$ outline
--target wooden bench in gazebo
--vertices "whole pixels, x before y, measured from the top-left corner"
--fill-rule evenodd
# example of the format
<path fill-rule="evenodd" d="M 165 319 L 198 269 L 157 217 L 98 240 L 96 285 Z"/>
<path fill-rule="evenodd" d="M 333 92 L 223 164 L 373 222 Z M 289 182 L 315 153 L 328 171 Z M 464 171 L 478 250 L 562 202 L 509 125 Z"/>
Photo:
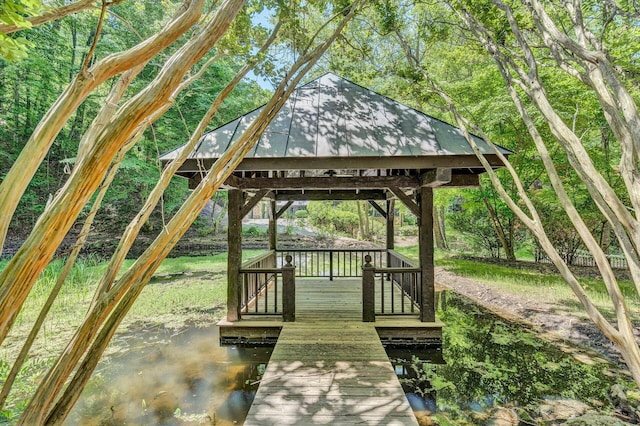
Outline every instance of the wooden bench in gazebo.
<path fill-rule="evenodd" d="M 435 317 L 433 221 L 433 189 L 450 187 L 475 187 L 484 169 L 459 129 L 328 72 L 296 90 L 252 150 L 226 182 L 229 202 L 228 241 L 228 291 L 226 319 L 220 324 L 221 341 L 232 343 L 251 343 L 275 341 L 285 323 L 332 318 L 342 321 L 374 322 L 381 340 L 412 344 L 440 344 L 442 324 Z M 378 250 L 341 250 L 306 248 L 281 250 L 277 243 L 277 221 L 292 203 L 298 200 L 366 200 L 386 219 L 386 248 Z M 206 134 L 178 173 L 197 185 L 200 177 L 260 112 L 258 108 Z M 270 199 L 269 252 L 258 258 L 242 263 L 242 218 L 263 199 Z M 419 262 L 415 264 L 394 251 L 394 211 L 397 200 L 402 203 L 418 218 L 419 240 Z M 501 168 L 502 162 L 481 138 L 474 138 L 492 166 Z M 177 150 L 162 156 L 164 163 L 174 158 Z M 511 151 L 499 147 L 506 156 Z"/>

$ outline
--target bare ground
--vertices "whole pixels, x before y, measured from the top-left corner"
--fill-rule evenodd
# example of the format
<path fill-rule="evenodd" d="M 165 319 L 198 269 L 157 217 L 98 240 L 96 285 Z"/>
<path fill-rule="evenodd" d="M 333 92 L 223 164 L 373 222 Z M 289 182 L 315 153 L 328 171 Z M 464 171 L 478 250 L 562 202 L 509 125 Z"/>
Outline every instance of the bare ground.
<path fill-rule="evenodd" d="M 524 324 L 540 331 L 548 338 L 562 345 L 563 342 L 570 342 L 583 348 L 587 357 L 592 357 L 596 354 L 602 355 L 610 361 L 618 365 L 623 365 L 619 352 L 614 346 L 591 321 L 585 314 L 567 311 L 566 308 L 554 303 L 550 303 L 535 296 L 509 293 L 473 279 L 458 276 L 441 268 L 436 268 L 435 277 L 437 285 L 443 288 L 452 290 L 469 298 L 485 308 L 508 320 Z"/>

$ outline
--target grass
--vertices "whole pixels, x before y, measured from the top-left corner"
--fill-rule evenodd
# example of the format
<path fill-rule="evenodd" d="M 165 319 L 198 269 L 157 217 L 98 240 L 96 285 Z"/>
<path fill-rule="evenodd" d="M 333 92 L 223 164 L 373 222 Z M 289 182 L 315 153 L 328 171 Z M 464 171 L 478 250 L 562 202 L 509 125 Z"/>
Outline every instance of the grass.
<path fill-rule="evenodd" d="M 156 276 L 185 274 L 183 278 L 177 277 L 170 283 L 154 279 L 145 288 L 137 300 L 127 320 L 135 319 L 152 318 L 169 313 L 174 309 L 181 310 L 187 309 L 205 310 L 222 303 L 227 299 L 223 288 L 226 284 L 226 277 L 222 273 L 226 271 L 227 252 L 215 255 L 199 257 L 182 257 L 165 259 L 156 272 Z M 52 330 L 64 329 L 79 324 L 85 314 L 101 275 L 105 272 L 108 263 L 92 258 L 78 260 L 71 272 L 50 312 L 45 328 Z M 64 264 L 62 259 L 54 261 L 44 270 L 31 291 L 16 321 L 15 326 L 21 335 L 29 332 L 24 327 L 30 327 L 37 317 Z M 245 250 L 242 258 L 251 258 L 262 252 L 261 250 Z M 125 260 L 121 273 L 132 265 L 135 260 Z M 5 266 L 6 262 L 0 265 L 0 270 Z M 209 274 L 208 278 L 201 274 Z M 45 339 L 50 336 L 44 334 Z"/>
<path fill-rule="evenodd" d="M 558 273 L 546 273 L 531 269 L 519 268 L 457 258 L 445 252 L 437 251 L 435 257 L 435 264 L 457 275 L 474 279 L 498 289 L 502 291 L 526 297 L 534 297 L 546 302 L 558 304 L 570 311 L 576 313 L 582 313 L 584 309 L 568 285 Z M 602 279 L 596 278 L 582 277 L 578 279 L 592 300 L 605 315 L 613 316 L 613 308 Z M 640 298 L 635 288 L 634 283 L 628 280 L 619 280 L 619 285 L 632 313 L 638 316 L 640 312 Z M 418 246 L 409 246 L 396 249 L 400 253 L 415 260 L 418 258 Z"/>

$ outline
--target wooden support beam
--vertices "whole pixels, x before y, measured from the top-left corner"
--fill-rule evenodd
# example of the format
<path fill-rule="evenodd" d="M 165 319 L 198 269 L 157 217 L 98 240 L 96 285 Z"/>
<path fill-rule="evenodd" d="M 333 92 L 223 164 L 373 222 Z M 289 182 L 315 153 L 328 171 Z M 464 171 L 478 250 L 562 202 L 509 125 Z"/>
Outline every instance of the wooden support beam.
<path fill-rule="evenodd" d="M 242 185 L 242 182 L 247 179 L 243 179 L 232 174 L 226 180 L 224 184 L 226 186 L 230 188 L 240 189 Z"/>
<path fill-rule="evenodd" d="M 276 200 L 302 201 L 317 200 L 386 200 L 386 193 L 382 190 L 362 190 L 358 191 L 342 190 L 320 190 L 298 191 L 284 191 L 278 190 L 276 193 Z"/>
<path fill-rule="evenodd" d="M 263 177 L 253 178 L 241 178 L 232 174 L 225 182 L 224 188 L 251 189 L 336 189 L 366 189 L 387 188 L 391 186 L 401 188 L 416 188 L 420 186 L 421 180 L 415 177 L 403 176 L 370 176 L 360 177 L 367 182 L 361 183 L 356 181 L 355 178 L 335 177 L 320 178 L 316 177 L 294 178 L 267 178 Z M 457 174 L 452 170 L 451 182 L 440 184 L 441 187 L 449 187 L 474 188 L 479 186 L 479 174 Z M 202 178 L 202 174 L 196 173 L 189 176 L 189 189 L 195 189 Z M 333 183 L 337 186 L 329 187 Z"/>
<path fill-rule="evenodd" d="M 413 199 L 409 196 L 402 190 L 396 187 L 389 187 L 389 190 L 419 219 L 420 215 L 420 210 L 418 206 Z"/>
<path fill-rule="evenodd" d="M 386 246 L 387 250 L 393 250 L 395 246 L 394 231 L 395 209 L 395 200 L 391 199 L 386 201 Z M 387 258 L 387 265 L 389 265 L 390 254 Z"/>
<path fill-rule="evenodd" d="M 451 187 L 460 188 L 476 188 L 480 186 L 479 181 L 479 175 L 473 175 L 469 174 L 465 175 L 460 175 L 454 174 L 450 183 L 442 185 L 442 187 L 447 188 L 453 188 Z"/>
<path fill-rule="evenodd" d="M 269 223 L 268 227 L 269 245 L 269 250 L 276 250 L 277 246 L 277 205 L 275 200 L 271 200 L 269 204 Z"/>
<path fill-rule="evenodd" d="M 433 225 L 433 189 L 428 187 L 422 187 L 419 194 L 421 215 L 419 221 L 419 259 L 421 271 L 421 286 L 420 319 L 423 322 L 435 322 L 435 291 L 434 268 L 434 248 Z"/>
<path fill-rule="evenodd" d="M 243 200 L 243 195 L 241 190 L 229 190 L 228 197 L 228 256 L 227 279 L 228 283 L 227 294 L 227 320 L 231 322 L 240 320 L 240 300 L 241 282 L 240 269 L 242 261 L 242 251 L 241 247 L 242 239 L 242 219 L 241 212 Z"/>
<path fill-rule="evenodd" d="M 263 177 L 247 178 L 240 178 L 236 176 L 230 176 L 224 184 L 239 189 L 303 189 L 307 190 L 322 189 L 376 189 L 385 188 L 391 186 L 402 188 L 417 188 L 419 185 L 419 178 L 410 176 L 364 176 L 342 177 L 330 176 L 332 177 L 277 177 L 267 178 Z"/>
<path fill-rule="evenodd" d="M 279 219 L 293 203 L 293 201 L 287 201 L 283 207 L 282 207 L 276 212 L 275 217 L 277 219 Z"/>
<path fill-rule="evenodd" d="M 428 171 L 421 176 L 420 183 L 421 187 L 429 187 L 433 188 L 441 186 L 450 183 L 452 179 L 452 168 L 437 168 Z"/>
<path fill-rule="evenodd" d="M 452 168 L 464 169 L 469 168 L 483 170 L 482 165 L 475 154 L 461 155 L 398 156 L 394 157 L 383 156 L 361 157 L 317 157 L 313 156 L 305 157 L 290 157 L 246 158 L 237 166 L 236 171 L 294 170 L 315 170 L 366 169 L 371 170 L 376 169 L 387 170 L 391 167 L 396 170 L 415 169 Z M 189 173 L 199 172 L 208 170 L 217 159 L 216 158 L 198 159 L 186 159 L 176 174 L 185 176 Z M 497 155 L 488 153 L 485 157 L 493 167 L 503 167 L 504 165 Z"/>
<path fill-rule="evenodd" d="M 257 203 L 261 201 L 268 192 L 271 192 L 267 189 L 263 189 L 258 192 L 246 202 L 242 208 L 240 213 L 241 215 L 241 219 L 245 217 L 257 204 Z"/>
<path fill-rule="evenodd" d="M 378 204 L 373 200 L 368 200 L 368 201 L 382 216 L 382 217 L 386 219 L 387 217 L 387 212 Z"/>

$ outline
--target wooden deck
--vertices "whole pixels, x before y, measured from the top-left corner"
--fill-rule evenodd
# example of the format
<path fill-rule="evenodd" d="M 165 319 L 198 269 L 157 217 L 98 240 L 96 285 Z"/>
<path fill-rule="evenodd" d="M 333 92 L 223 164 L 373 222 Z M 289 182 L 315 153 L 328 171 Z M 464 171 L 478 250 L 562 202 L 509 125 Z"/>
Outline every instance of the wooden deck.
<path fill-rule="evenodd" d="M 362 287 L 361 278 L 338 278 L 332 281 L 325 278 L 296 278 L 296 323 L 319 320 L 319 319 L 342 322 L 360 322 L 362 318 Z M 377 331 L 380 339 L 386 344 L 409 344 L 438 346 L 441 342 L 443 324 L 439 321 L 431 322 L 420 322 L 417 311 L 414 315 L 399 315 L 377 316 L 375 323 L 371 323 Z M 272 344 L 276 342 L 283 326 L 291 323 L 285 323 L 278 317 L 243 314 L 242 320 L 234 322 L 224 320 L 219 323 L 221 342 L 229 344 L 259 344 L 263 343 Z M 385 286 L 385 312 L 390 312 L 392 299 L 399 311 L 400 297 L 390 298 L 390 286 Z M 377 313 L 381 311 L 381 293 L 376 292 Z M 267 298 L 274 301 L 274 294 L 270 293 Z M 282 301 L 282 296 L 278 292 L 277 299 Z M 258 300 L 258 310 L 263 309 Z"/>
<path fill-rule="evenodd" d="M 253 403 L 244 425 L 304 425 L 321 424 L 360 425 L 364 424 L 413 425 L 418 424 L 378 336 L 374 323 L 361 323 L 361 304 L 354 302 L 362 297 L 358 279 L 320 280 L 305 280 L 297 281 L 296 322 L 284 324 Z"/>

